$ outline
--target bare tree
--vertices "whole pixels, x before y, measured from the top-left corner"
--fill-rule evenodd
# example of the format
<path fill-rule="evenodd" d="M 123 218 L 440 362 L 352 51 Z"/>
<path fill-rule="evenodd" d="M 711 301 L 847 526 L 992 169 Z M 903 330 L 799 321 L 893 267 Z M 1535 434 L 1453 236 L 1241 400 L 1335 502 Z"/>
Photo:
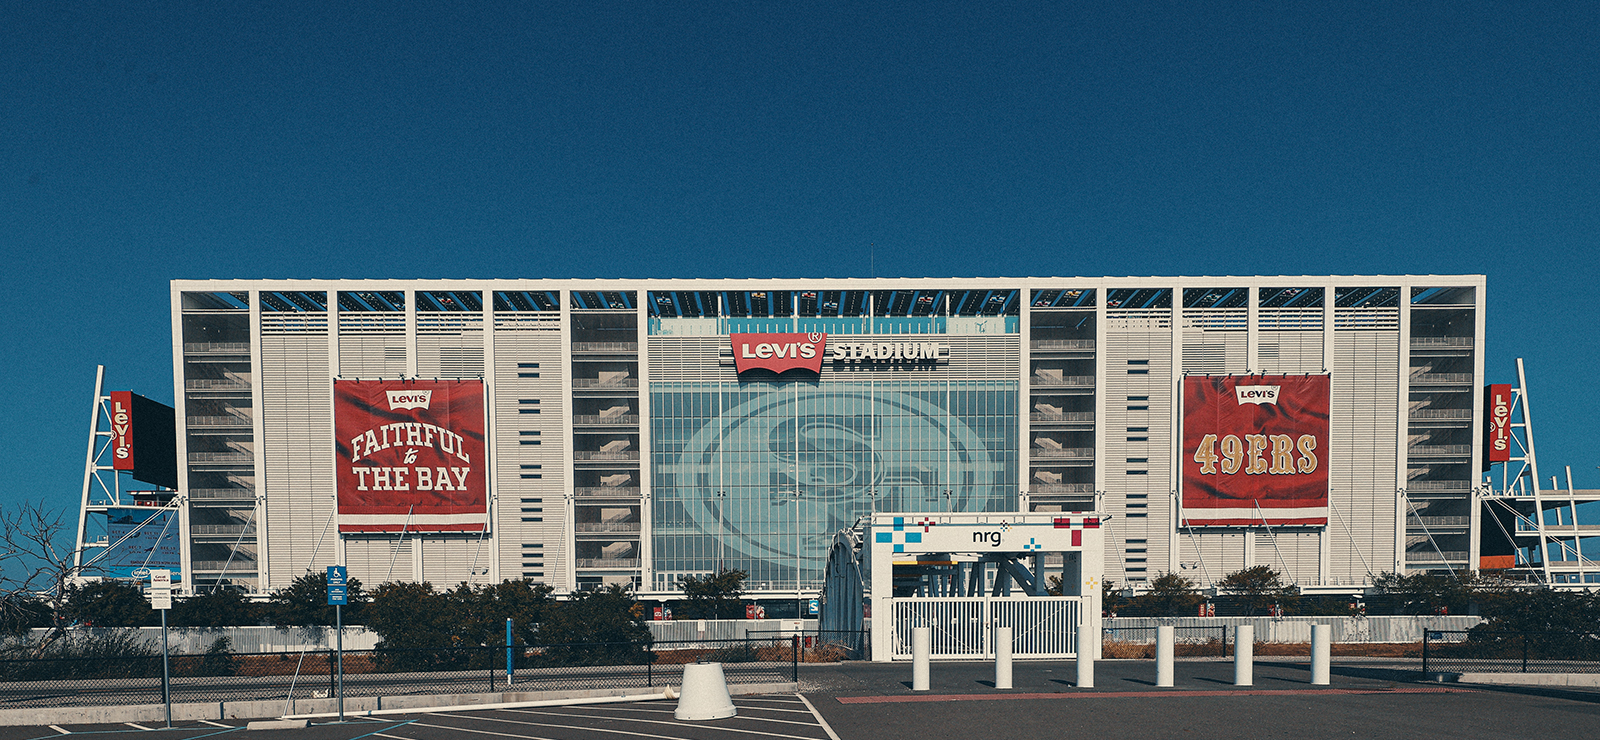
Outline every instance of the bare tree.
<path fill-rule="evenodd" d="M 36 649 L 41 652 L 62 635 L 64 628 L 63 616 L 70 585 L 90 567 L 77 565 L 77 552 L 70 547 L 63 547 L 63 541 L 69 541 L 76 523 L 68 519 L 65 511 L 47 508 L 42 502 L 25 502 L 16 506 L 0 507 L 0 623 L 17 631 L 37 622 L 41 616 L 48 616 L 50 630 Z"/>

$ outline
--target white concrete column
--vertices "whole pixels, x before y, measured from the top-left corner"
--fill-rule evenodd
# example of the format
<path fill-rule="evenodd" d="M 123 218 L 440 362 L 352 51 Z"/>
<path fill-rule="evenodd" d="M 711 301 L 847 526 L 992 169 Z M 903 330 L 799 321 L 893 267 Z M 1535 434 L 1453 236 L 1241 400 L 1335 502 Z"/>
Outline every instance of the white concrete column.
<path fill-rule="evenodd" d="M 1317 624 L 1312 626 L 1311 683 L 1315 685 L 1329 685 L 1331 681 L 1330 677 L 1331 669 L 1331 625 L 1325 624 Z"/>
<path fill-rule="evenodd" d="M 995 671 L 996 669 L 995 689 L 1013 689 L 1012 654 L 1012 628 L 1007 626 L 995 626 L 994 633 Z"/>
<path fill-rule="evenodd" d="M 1157 627 L 1157 650 L 1156 654 L 1157 670 L 1157 687 L 1173 687 L 1174 681 L 1175 627 L 1170 625 L 1163 625 Z"/>
<path fill-rule="evenodd" d="M 1085 619 L 1080 621 L 1078 634 L 1076 659 L 1077 681 L 1078 688 L 1094 688 L 1094 662 L 1100 635 L 1098 620 Z M 1085 599 L 1084 603 L 1086 607 L 1091 603 L 1089 599 Z"/>
<path fill-rule="evenodd" d="M 1241 625 L 1236 627 L 1235 648 L 1235 677 L 1234 686 L 1253 686 L 1253 642 L 1254 638 L 1252 625 Z"/>
<path fill-rule="evenodd" d="M 929 691 L 931 643 L 931 627 L 917 627 L 912 629 L 913 675 L 913 682 L 912 691 Z"/>

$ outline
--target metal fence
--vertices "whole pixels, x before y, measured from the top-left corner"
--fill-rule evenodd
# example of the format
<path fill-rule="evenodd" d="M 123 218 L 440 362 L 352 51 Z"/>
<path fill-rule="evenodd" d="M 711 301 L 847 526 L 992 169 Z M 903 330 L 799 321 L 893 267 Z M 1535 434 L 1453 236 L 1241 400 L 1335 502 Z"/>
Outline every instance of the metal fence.
<path fill-rule="evenodd" d="M 1078 619 L 1082 597 L 1035 597 L 1023 599 L 994 597 L 911 597 L 893 599 L 890 621 L 892 658 L 910 659 L 912 629 L 925 626 L 932 630 L 932 658 L 986 659 L 994 657 L 992 638 L 994 626 L 1013 627 L 1013 654 L 1019 658 L 1066 658 L 1075 656 Z"/>
<path fill-rule="evenodd" d="M 866 630 L 812 630 L 798 634 L 782 630 L 751 630 L 746 633 L 750 638 L 765 639 L 785 639 L 791 636 L 799 639 L 797 661 L 801 663 L 828 663 L 849 660 L 870 660 L 870 632 Z"/>
<path fill-rule="evenodd" d="M 777 683 L 797 681 L 801 654 L 821 649 L 787 637 L 764 639 L 752 637 L 735 640 L 659 641 L 652 643 L 586 643 L 513 648 L 479 646 L 444 649 L 384 649 L 343 651 L 343 694 L 347 697 L 644 687 L 680 685 L 683 665 L 699 661 L 720 662 L 730 683 Z M 337 696 L 339 659 L 333 650 L 266 653 L 216 653 L 170 656 L 168 689 L 172 703 L 283 701 L 287 712 L 294 701 Z M 166 701 L 161 655 L 150 656 L 0 660 L 0 706 L 13 708 L 159 704 Z"/>
<path fill-rule="evenodd" d="M 1430 630 L 1423 636 L 1422 669 L 1425 674 L 1445 672 L 1452 673 L 1482 672 L 1487 673 L 1600 673 L 1600 634 L 1573 632 L 1515 632 Z"/>
<path fill-rule="evenodd" d="M 1102 628 L 1102 655 L 1106 658 L 1155 658 L 1158 625 L 1107 625 Z M 1229 637 L 1233 632 L 1228 626 L 1174 626 L 1174 657 L 1225 657 L 1230 654 Z"/>

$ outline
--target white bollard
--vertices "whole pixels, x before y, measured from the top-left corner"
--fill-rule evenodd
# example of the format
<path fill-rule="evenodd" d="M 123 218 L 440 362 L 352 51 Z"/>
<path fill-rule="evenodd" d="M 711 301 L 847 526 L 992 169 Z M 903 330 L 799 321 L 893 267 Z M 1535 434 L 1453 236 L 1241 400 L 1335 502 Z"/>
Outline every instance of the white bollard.
<path fill-rule="evenodd" d="M 1156 652 L 1157 670 L 1157 687 L 1174 687 L 1175 626 L 1166 625 L 1157 627 L 1157 648 Z"/>
<path fill-rule="evenodd" d="M 917 691 L 929 691 L 930 662 L 931 650 L 931 627 L 917 627 L 912 630 L 913 675 L 912 690 Z"/>
<path fill-rule="evenodd" d="M 1253 625 L 1241 625 L 1236 627 L 1235 646 L 1235 675 L 1234 686 L 1253 686 Z"/>
<path fill-rule="evenodd" d="M 1100 636 L 1097 632 L 1086 628 L 1087 619 L 1078 625 L 1076 663 L 1078 688 L 1094 688 L 1094 659 L 1096 644 Z"/>
<path fill-rule="evenodd" d="M 674 717 L 680 720 L 711 720 L 736 716 L 736 708 L 731 700 L 721 663 L 696 663 L 684 665 L 683 683 Z"/>
<path fill-rule="evenodd" d="M 1312 625 L 1311 684 L 1316 685 L 1329 685 L 1331 681 L 1331 625 L 1323 624 Z"/>
<path fill-rule="evenodd" d="M 1012 627 L 995 626 L 994 630 L 995 674 L 995 689 L 1013 689 L 1012 664 Z"/>

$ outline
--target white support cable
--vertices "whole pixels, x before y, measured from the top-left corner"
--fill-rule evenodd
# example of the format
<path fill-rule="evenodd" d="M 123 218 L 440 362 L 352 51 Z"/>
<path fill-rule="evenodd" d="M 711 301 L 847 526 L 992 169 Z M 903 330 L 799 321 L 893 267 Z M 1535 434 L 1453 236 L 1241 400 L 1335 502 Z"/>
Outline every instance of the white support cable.
<path fill-rule="evenodd" d="M 1347 537 L 1350 540 L 1352 547 L 1356 552 L 1361 560 L 1369 578 L 1376 576 L 1358 543 L 1354 539 L 1353 534 L 1347 524 L 1333 504 L 1333 498 L 1330 492 L 1329 501 L 1329 508 L 1339 520 L 1342 528 L 1346 531 Z"/>
<path fill-rule="evenodd" d="M 477 565 L 488 526 L 487 517 L 481 530 L 475 550 L 468 581 L 469 586 L 475 583 L 477 573 L 476 572 Z"/>
<path fill-rule="evenodd" d="M 111 553 L 117 547 L 147 526 L 153 517 L 137 525 L 117 540 L 109 544 L 87 562 L 75 567 L 81 571 L 86 569 Z M 155 510 L 158 513 L 170 509 L 176 513 L 177 505 L 182 499 L 176 496 L 169 503 Z M 173 523 L 170 518 L 162 531 L 163 536 L 166 532 L 166 528 Z M 153 556 L 153 550 L 146 558 L 143 565 L 148 566 L 149 558 Z"/>
<path fill-rule="evenodd" d="M 390 565 L 385 577 L 385 582 L 389 582 L 391 578 L 394 565 L 403 546 L 407 529 L 414 510 L 415 504 L 412 504 L 408 509 L 407 517 L 404 523 L 392 557 Z"/>
<path fill-rule="evenodd" d="M 1445 566 L 1451 577 L 1459 581 L 1460 579 L 1443 554 L 1431 532 L 1423 521 L 1419 512 L 1404 489 L 1397 489 L 1397 493 L 1406 503 L 1412 515 L 1416 517 L 1426 536 Z"/>
<path fill-rule="evenodd" d="M 1264 527 L 1271 538 L 1274 550 L 1278 558 L 1286 573 L 1291 570 L 1286 561 L 1283 557 L 1277 541 L 1277 537 L 1268 523 L 1263 511 L 1259 505 L 1259 500 L 1253 500 L 1255 507 Z M 1297 579 L 1291 581 L 1291 585 L 1298 585 Z M 1291 579 L 1295 579 L 1294 574 L 1290 573 Z"/>
<path fill-rule="evenodd" d="M 230 554 L 219 574 L 213 587 L 213 592 L 219 589 L 228 569 L 232 561 L 237 554 L 245 534 L 249 531 L 249 527 L 253 520 L 257 507 L 252 507 L 244 527 L 234 545 L 230 550 Z"/>
<path fill-rule="evenodd" d="M 1513 558 L 1517 558 L 1520 555 L 1521 549 L 1517 544 L 1514 536 L 1506 530 L 1503 524 L 1496 515 L 1493 519 L 1497 526 L 1513 548 L 1514 552 Z M 1521 514 L 1504 502 L 1497 499 L 1489 499 L 1512 513 L 1516 518 L 1521 519 Z M 1522 564 L 1532 564 L 1526 562 Z"/>
<path fill-rule="evenodd" d="M 1205 579 L 1208 586 L 1214 583 L 1211 579 L 1205 563 L 1202 550 L 1193 530 L 1192 525 L 1187 524 L 1187 519 L 1181 517 L 1180 512 L 1180 519 L 1195 551 L 1202 571 L 1202 575 Z M 1170 491 L 1169 494 L 1172 499 L 1174 509 L 1178 509 L 1177 491 Z"/>
<path fill-rule="evenodd" d="M 1517 520 L 1528 521 L 1527 517 L 1504 501 L 1500 499 L 1494 499 L 1495 503 L 1512 514 Z M 1544 571 L 1541 569 L 1534 572 L 1541 578 L 1540 583 L 1548 586 L 1548 581 L 1544 579 Z M 1516 546 L 1515 539 L 1511 534 L 1507 533 L 1507 536 L 1520 555 L 1521 548 Z M 1533 564 L 1530 558 L 1523 563 L 1531 569 Z M 1505 531 L 1503 526 L 1496 516 L 1496 522 L 1503 532 Z"/>
<path fill-rule="evenodd" d="M 328 517 L 310 556 L 306 568 L 307 573 L 313 572 L 313 566 L 321 545 L 330 526 L 337 513 L 337 496 L 335 495 L 335 504 Z"/>

